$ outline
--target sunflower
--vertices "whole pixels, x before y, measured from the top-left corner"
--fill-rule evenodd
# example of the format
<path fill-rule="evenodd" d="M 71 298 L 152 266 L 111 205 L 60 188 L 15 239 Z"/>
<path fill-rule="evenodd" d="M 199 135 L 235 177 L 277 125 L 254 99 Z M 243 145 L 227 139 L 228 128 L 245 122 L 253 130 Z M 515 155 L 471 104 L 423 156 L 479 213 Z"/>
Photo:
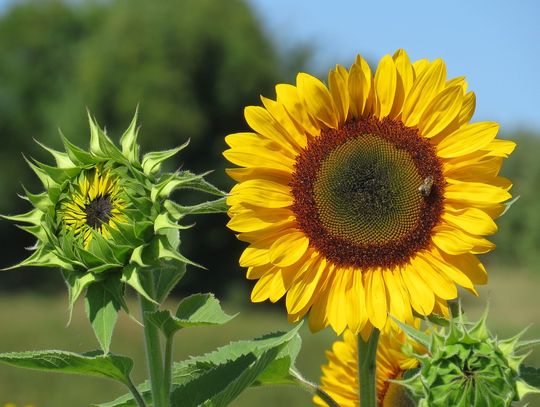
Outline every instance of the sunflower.
<path fill-rule="evenodd" d="M 118 179 L 107 172 L 101 171 L 98 166 L 92 170 L 81 173 L 66 198 L 61 204 L 61 214 L 63 226 L 66 232 L 71 232 L 77 238 L 82 239 L 83 245 L 87 248 L 92 238 L 93 231 L 100 233 L 105 239 L 110 239 L 111 235 L 108 228 L 117 229 L 117 224 L 128 221 L 122 212 L 127 206 L 126 198 L 124 198 Z"/>
<path fill-rule="evenodd" d="M 337 341 L 332 345 L 332 350 L 325 352 L 329 363 L 322 367 L 321 389 L 327 393 L 339 405 L 343 407 L 355 407 L 359 405 L 358 359 L 357 337 L 351 330 L 345 330 L 342 341 Z M 376 380 L 377 402 L 378 406 L 410 407 L 414 405 L 407 394 L 406 388 L 389 380 L 400 379 L 406 370 L 415 368 L 420 364 L 417 360 L 407 355 L 402 351 L 402 347 L 407 341 L 405 334 L 401 332 L 391 336 L 381 336 L 376 357 L 377 366 L 376 371 Z M 317 405 L 324 406 L 328 405 L 316 395 L 313 400 Z"/>
<path fill-rule="evenodd" d="M 264 107 L 250 106 L 245 109 L 245 119 L 253 131 L 227 135 L 226 141 L 230 148 L 223 153 L 230 162 L 244 168 L 229 169 L 228 174 L 237 182 L 228 195 L 230 228 L 249 245 L 240 257 L 240 265 L 247 268 L 247 278 L 257 280 L 251 295 L 252 302 L 277 301 L 284 296 L 290 322 L 298 321 L 309 312 L 310 327 L 314 332 L 330 325 L 339 335 L 347 326 L 355 333 L 387 328 L 388 313 L 410 324 L 414 313 L 448 315 L 446 301 L 457 297 L 457 284 L 476 294 L 475 285 L 487 283 L 487 272 L 475 255 L 493 250 L 494 245 L 484 237 L 497 231 L 494 219 L 500 215 L 510 197 L 510 180 L 497 176 L 503 161 L 515 147 L 514 142 L 496 139 L 499 126 L 493 122 L 469 123 L 475 108 L 475 94 L 469 91 L 464 77 L 447 79 L 443 60 L 411 62 L 403 49 L 393 55 L 382 58 L 374 75 L 365 60 L 359 55 L 349 70 L 339 65 L 328 73 L 328 86 L 304 72 L 297 76 L 296 86 L 283 84 L 276 85 L 276 101 L 261 97 Z"/>

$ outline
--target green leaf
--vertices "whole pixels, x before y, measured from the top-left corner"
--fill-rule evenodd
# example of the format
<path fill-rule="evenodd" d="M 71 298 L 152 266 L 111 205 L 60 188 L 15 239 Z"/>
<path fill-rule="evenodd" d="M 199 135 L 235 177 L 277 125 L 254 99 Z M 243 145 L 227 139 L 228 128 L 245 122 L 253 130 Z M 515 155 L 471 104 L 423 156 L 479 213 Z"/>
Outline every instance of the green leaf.
<path fill-rule="evenodd" d="M 298 332 L 303 323 L 299 323 L 294 328 L 287 332 L 276 332 L 256 339 L 233 342 L 210 353 L 173 364 L 173 389 L 177 392 L 174 400 L 178 400 L 181 395 L 187 395 L 186 400 L 177 405 L 184 407 L 203 405 L 221 406 L 229 402 L 248 386 L 253 386 L 290 383 L 289 368 L 293 365 L 302 344 Z M 111 402 L 99 405 L 101 407 L 137 407 L 131 395 L 127 394 Z M 147 401 L 150 395 L 148 381 L 138 386 L 139 391 Z"/>
<path fill-rule="evenodd" d="M 186 265 L 184 262 L 174 261 L 157 261 L 159 263 L 151 266 L 155 287 L 155 298 L 160 304 L 164 300 L 185 274 L 186 270 Z"/>
<path fill-rule="evenodd" d="M 127 357 L 110 354 L 105 355 L 98 351 L 80 354 L 65 351 L 51 350 L 45 351 L 33 351 L 6 353 L 0 353 L 0 363 L 18 367 L 48 372 L 52 372 L 83 375 L 107 378 L 116 380 L 126 384 L 129 380 L 129 375 L 133 366 L 133 361 Z"/>
<path fill-rule="evenodd" d="M 392 316 L 394 320 L 399 326 L 408 336 L 416 341 L 420 344 L 426 347 L 429 347 L 430 341 L 430 337 L 426 334 L 408 325 L 403 323 L 394 317 Z"/>
<path fill-rule="evenodd" d="M 191 381 L 181 386 L 175 386 L 171 395 L 171 401 L 172 405 L 189 407 L 204 406 L 223 407 L 228 405 L 246 389 L 252 385 L 256 379 L 269 365 L 275 358 L 283 344 L 269 349 L 258 355 L 251 353 L 246 354 L 227 362 L 207 371 L 202 375 Z"/>
<path fill-rule="evenodd" d="M 88 316 L 97 339 L 104 353 L 108 353 L 109 351 L 112 335 L 117 319 L 117 314 L 122 305 L 118 301 L 118 296 L 113 294 L 110 290 L 119 289 L 109 282 L 113 279 L 108 280 L 92 284 L 88 287 L 85 300 L 86 310 Z M 106 287 L 108 283 L 111 287 Z"/>
<path fill-rule="evenodd" d="M 524 365 L 520 367 L 520 377 L 529 385 L 540 389 L 540 368 L 536 368 L 531 366 L 526 366 Z"/>
<path fill-rule="evenodd" d="M 162 162 L 172 157 L 187 146 L 189 143 L 189 139 L 187 142 L 176 148 L 164 151 L 152 152 L 145 154 L 142 161 L 142 165 L 144 173 L 148 175 L 159 172 Z"/>
<path fill-rule="evenodd" d="M 223 311 L 218 300 L 211 294 L 194 294 L 182 300 L 179 305 L 175 316 L 171 315 L 170 311 L 166 310 L 162 311 L 157 311 L 147 315 L 148 320 L 162 330 L 165 336 L 171 336 L 177 331 L 185 327 L 199 326 L 218 325 L 226 323 L 236 316 L 227 314 Z"/>

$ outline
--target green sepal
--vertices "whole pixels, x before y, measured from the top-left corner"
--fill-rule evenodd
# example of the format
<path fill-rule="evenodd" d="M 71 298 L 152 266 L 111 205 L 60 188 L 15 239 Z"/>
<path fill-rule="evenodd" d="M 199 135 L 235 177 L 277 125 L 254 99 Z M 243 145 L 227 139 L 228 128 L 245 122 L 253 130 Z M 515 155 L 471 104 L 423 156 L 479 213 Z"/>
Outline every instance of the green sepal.
<path fill-rule="evenodd" d="M 33 209 L 28 212 L 22 214 L 16 215 L 4 215 L 0 214 L 0 217 L 4 219 L 16 222 L 21 222 L 28 223 L 36 225 L 40 225 L 43 216 L 43 212 L 38 209 Z"/>
<path fill-rule="evenodd" d="M 153 152 L 148 153 L 144 155 L 142 162 L 142 166 L 143 170 L 146 175 L 151 175 L 156 173 L 161 170 L 161 163 L 175 155 L 189 145 L 189 140 L 180 146 L 173 149 L 163 151 Z"/>
<path fill-rule="evenodd" d="M 170 337 L 179 330 L 186 327 L 216 325 L 221 325 L 227 323 L 237 315 L 228 315 L 222 309 L 219 302 L 213 294 L 194 294 L 182 300 L 177 309 L 175 316 L 171 315 L 171 312 L 167 310 L 157 311 L 147 315 L 148 320 L 158 327 L 166 337 Z"/>
<path fill-rule="evenodd" d="M 34 164 L 42 170 L 46 174 L 52 179 L 55 184 L 60 185 L 66 181 L 75 178 L 82 170 L 78 167 L 60 168 L 42 163 L 36 160 L 33 160 Z"/>
<path fill-rule="evenodd" d="M 119 281 L 113 278 L 109 278 L 105 280 L 97 282 L 88 286 L 85 299 L 86 311 L 94 332 L 102 350 L 106 355 L 109 351 L 110 345 L 114 328 L 117 320 L 117 315 L 119 311 L 123 306 L 121 300 L 123 297 L 123 291 L 122 286 Z"/>
<path fill-rule="evenodd" d="M 88 166 L 94 164 L 102 160 L 100 159 L 96 161 L 96 157 L 72 143 L 60 132 L 64 146 L 69 157 L 73 162 L 79 165 Z"/>
<path fill-rule="evenodd" d="M 41 168 L 33 163 L 25 157 L 23 156 L 24 159 L 28 165 L 34 172 L 37 175 L 44 187 L 47 191 L 51 188 L 55 187 L 57 185 L 54 181 L 49 175 L 48 173 Z"/>
<path fill-rule="evenodd" d="M 62 274 L 68 288 L 68 325 L 70 324 L 72 316 L 73 310 L 74 305 L 76 301 L 88 286 L 96 281 L 95 275 L 91 273 L 85 273 L 69 271 L 62 270 Z"/>
<path fill-rule="evenodd" d="M 120 139 L 120 143 L 122 148 L 122 154 L 127 158 L 129 162 L 134 163 L 138 163 L 139 157 L 139 150 L 137 142 L 137 137 L 139 128 L 137 127 L 138 105 L 129 126 Z"/>
<path fill-rule="evenodd" d="M 23 186 L 24 192 L 26 194 L 20 197 L 28 201 L 36 208 L 41 212 L 45 212 L 55 205 L 53 203 L 50 199 L 49 195 L 45 192 L 39 194 L 35 194 L 31 193 Z"/>
<path fill-rule="evenodd" d="M 48 248 L 44 246 L 41 246 L 34 250 L 30 256 L 19 263 L 14 265 L 0 270 L 4 271 L 11 270 L 16 268 L 25 267 L 54 267 L 61 268 L 67 270 L 73 270 L 73 266 L 69 263 L 67 263 L 62 260 L 52 251 Z"/>
<path fill-rule="evenodd" d="M 151 200 L 155 202 L 159 199 L 168 197 L 174 190 L 181 188 L 189 188 L 186 186 L 197 180 L 201 178 L 206 174 L 197 175 L 192 173 L 188 171 L 180 171 L 173 174 L 169 174 L 162 180 L 152 187 L 151 194 Z"/>
<path fill-rule="evenodd" d="M 504 216 L 511 207 L 514 204 L 520 199 L 520 195 L 517 195 L 509 201 L 504 203 L 505 208 L 504 209 L 502 213 L 498 216 L 500 217 Z"/>
<path fill-rule="evenodd" d="M 421 331 L 416 329 L 409 325 L 403 323 L 396 318 L 392 316 L 392 318 L 398 325 L 406 334 L 417 342 L 425 347 L 429 347 L 431 342 L 430 336 Z"/>
<path fill-rule="evenodd" d="M 41 147 L 51 154 L 55 160 L 57 167 L 66 169 L 75 167 L 76 166 L 70 158 L 67 153 L 58 151 L 47 146 L 35 139 L 33 140 Z"/>
<path fill-rule="evenodd" d="M 163 204 L 165 208 L 173 218 L 177 221 L 187 215 L 201 214 L 222 213 L 227 212 L 228 208 L 225 197 L 212 201 L 210 201 L 191 206 L 183 206 L 167 199 Z"/>
<path fill-rule="evenodd" d="M 188 259 L 170 245 L 169 240 L 164 236 L 156 236 L 153 241 L 154 249 L 157 255 L 157 258 L 167 260 L 175 260 L 184 263 L 189 264 L 202 269 L 206 269 L 205 267 Z"/>
<path fill-rule="evenodd" d="M 90 149 L 91 153 L 101 158 L 112 159 L 120 163 L 126 163 L 127 159 L 111 140 L 103 131 L 96 122 L 94 118 L 93 118 L 88 111 L 88 117 L 90 128 Z"/>
<path fill-rule="evenodd" d="M 74 374 L 112 379 L 126 384 L 130 382 L 129 376 L 133 366 L 133 361 L 128 357 L 111 354 L 104 354 L 98 351 L 91 352 L 80 354 L 64 351 L 54 350 L 48 350 L 44 351 L 32 351 L 5 353 L 0 353 L 0 363 L 18 367 L 48 372 L 55 373 L 59 373 Z"/>
<path fill-rule="evenodd" d="M 129 264 L 131 265 L 126 266 L 122 272 L 121 281 L 128 285 L 149 301 L 155 304 L 158 304 L 147 292 L 144 288 L 140 280 L 139 271 L 135 265 Z"/>

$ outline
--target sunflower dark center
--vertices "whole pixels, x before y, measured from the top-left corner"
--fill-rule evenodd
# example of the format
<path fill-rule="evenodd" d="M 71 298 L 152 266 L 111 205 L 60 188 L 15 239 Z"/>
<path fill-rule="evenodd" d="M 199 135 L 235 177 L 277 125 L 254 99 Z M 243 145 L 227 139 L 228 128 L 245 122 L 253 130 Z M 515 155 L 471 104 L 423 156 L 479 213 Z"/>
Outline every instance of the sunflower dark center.
<path fill-rule="evenodd" d="M 98 196 L 87 205 L 84 210 L 86 214 L 86 221 L 89 226 L 95 229 L 100 229 L 103 223 L 108 223 L 112 216 L 111 212 L 113 208 L 112 205 L 110 195 L 106 194 L 108 195 Z"/>
<path fill-rule="evenodd" d="M 443 179 L 441 165 L 433 146 L 414 129 L 405 127 L 401 122 L 385 119 L 381 121 L 371 117 L 352 120 L 336 130 L 324 129 L 320 136 L 311 141 L 298 157 L 291 185 L 295 200 L 293 207 L 300 227 L 319 251 L 336 264 L 361 267 L 393 266 L 405 263 L 415 252 L 427 246 L 434 226 L 438 223 L 442 209 L 442 197 Z"/>

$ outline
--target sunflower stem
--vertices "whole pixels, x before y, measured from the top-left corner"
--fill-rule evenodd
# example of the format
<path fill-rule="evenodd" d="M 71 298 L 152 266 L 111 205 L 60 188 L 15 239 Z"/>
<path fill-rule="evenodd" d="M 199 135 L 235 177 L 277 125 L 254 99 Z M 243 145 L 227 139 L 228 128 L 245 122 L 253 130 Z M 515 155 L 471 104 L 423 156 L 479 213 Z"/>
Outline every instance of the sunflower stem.
<path fill-rule="evenodd" d="M 147 407 L 147 406 L 143 398 L 136 387 L 133 383 L 129 377 L 128 376 L 128 380 L 126 384 L 133 396 L 136 402 L 139 407 Z"/>
<path fill-rule="evenodd" d="M 169 395 L 165 386 L 161 343 L 158 328 L 149 321 L 147 315 L 157 310 L 157 305 L 149 301 L 141 295 L 139 295 L 140 305 L 144 328 L 146 358 L 152 397 L 154 407 L 170 407 L 169 400 Z M 153 279 L 151 273 L 141 273 L 141 279 L 148 294 L 153 298 L 155 290 Z"/>
<path fill-rule="evenodd" d="M 377 407 L 376 376 L 376 357 L 379 335 L 379 330 L 374 328 L 368 340 L 365 342 L 360 334 L 358 336 L 358 387 L 359 393 L 360 407 Z"/>
<path fill-rule="evenodd" d="M 332 397 L 316 384 L 308 380 L 295 368 L 291 368 L 289 371 L 295 382 L 303 389 L 314 396 L 318 396 L 327 403 L 328 407 L 340 407 L 338 403 L 332 399 Z"/>
<path fill-rule="evenodd" d="M 173 355 L 173 346 L 174 334 L 167 336 L 165 344 L 164 369 L 164 375 L 163 377 L 164 387 L 167 394 L 170 394 L 171 390 L 172 382 L 172 377 Z"/>

